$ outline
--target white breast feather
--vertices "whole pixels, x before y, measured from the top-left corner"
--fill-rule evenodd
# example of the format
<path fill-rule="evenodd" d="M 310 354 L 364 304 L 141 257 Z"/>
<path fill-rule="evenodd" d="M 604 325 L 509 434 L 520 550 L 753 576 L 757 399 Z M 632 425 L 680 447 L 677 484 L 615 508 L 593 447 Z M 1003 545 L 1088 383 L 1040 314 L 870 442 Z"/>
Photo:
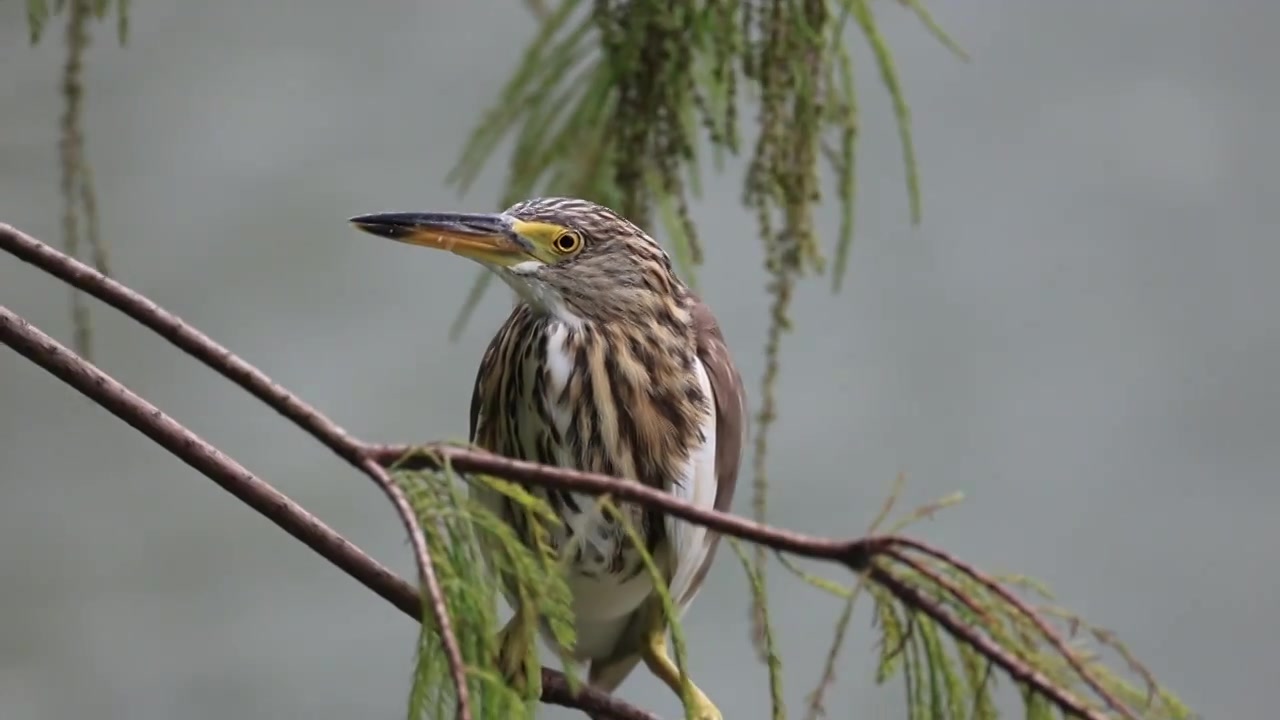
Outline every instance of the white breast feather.
<path fill-rule="evenodd" d="M 568 383 L 573 367 L 573 360 L 565 346 L 568 333 L 563 325 L 555 324 L 549 330 L 546 346 L 546 361 L 549 374 L 549 392 L 552 398 L 558 397 Z M 562 437 L 569 431 L 571 416 L 567 409 L 553 402 L 551 406 L 551 415 Z"/>
<path fill-rule="evenodd" d="M 696 358 L 695 365 L 704 395 L 711 407 L 702 426 L 704 443 L 694 447 L 689 460 L 681 474 L 681 484 L 668 490 L 674 495 L 700 508 L 714 509 L 718 490 L 718 480 L 716 466 L 716 415 L 714 409 L 714 397 L 708 374 L 701 360 Z M 677 601 L 688 592 L 695 576 L 707 555 L 708 541 L 706 527 L 667 515 L 665 522 L 670 543 L 672 578 L 668 589 L 673 601 Z M 696 594 L 696 590 L 688 596 L 679 608 L 682 613 Z"/>

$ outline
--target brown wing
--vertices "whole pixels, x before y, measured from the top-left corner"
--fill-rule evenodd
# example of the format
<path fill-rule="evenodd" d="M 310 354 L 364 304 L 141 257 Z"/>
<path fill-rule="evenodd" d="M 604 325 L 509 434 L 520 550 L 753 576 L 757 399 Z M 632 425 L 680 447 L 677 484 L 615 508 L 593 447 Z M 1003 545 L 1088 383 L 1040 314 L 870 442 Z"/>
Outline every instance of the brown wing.
<path fill-rule="evenodd" d="M 729 512 L 735 492 L 743 449 L 749 429 L 745 389 L 740 375 L 732 359 L 717 322 L 710 309 L 695 296 L 692 312 L 697 340 L 697 352 L 708 373 L 713 393 L 717 424 L 716 447 L 717 496 L 714 506 L 716 510 Z M 689 593 L 697 592 L 712 564 L 719 541 L 719 534 L 708 532 L 709 546 L 702 566 L 698 570 L 689 586 Z"/>

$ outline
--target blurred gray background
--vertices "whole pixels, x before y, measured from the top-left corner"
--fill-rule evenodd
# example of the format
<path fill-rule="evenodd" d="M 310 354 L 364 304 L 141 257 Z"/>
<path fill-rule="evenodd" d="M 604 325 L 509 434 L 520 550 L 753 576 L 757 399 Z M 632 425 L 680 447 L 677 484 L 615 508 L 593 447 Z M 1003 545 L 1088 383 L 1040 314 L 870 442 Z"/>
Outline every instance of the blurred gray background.
<path fill-rule="evenodd" d="M 846 291 L 834 296 L 823 278 L 800 290 L 796 331 L 787 339 L 772 462 L 775 521 L 817 533 L 856 534 L 869 522 L 899 471 L 909 480 L 902 509 L 959 490 L 968 500 L 914 531 L 993 571 L 1028 571 L 1057 589 L 1062 603 L 1115 630 L 1206 718 L 1270 718 L 1280 640 L 1276 601 L 1280 446 L 1277 189 L 1280 50 L 1271 45 L 1280 5 L 1263 1 L 932 2 L 939 19 L 974 56 L 968 65 L 951 57 L 905 9 L 881 3 L 882 26 L 897 55 L 914 116 L 926 200 L 923 226 L 908 225 L 900 155 L 889 108 L 862 41 L 857 41 L 864 115 L 858 230 Z M 504 171 L 499 164 L 461 201 L 442 181 L 467 132 L 507 77 L 534 25 L 518 2 L 139 2 L 128 48 L 117 48 L 110 25 L 96 26 L 88 73 L 87 147 L 99 184 L 103 226 L 119 277 L 218 339 L 363 437 L 396 441 L 462 437 L 474 366 L 510 300 L 492 291 L 459 343 L 444 337 L 473 271 L 464 261 L 356 234 L 344 218 L 376 209 L 492 208 Z M 0 351 L 0 720 L 402 717 L 414 644 L 413 623 L 209 482 L 40 369 Z M 392 510 L 368 483 L 281 419 L 148 332 L 95 303 L 99 364 L 403 573 L 412 565 Z M 0 220 L 57 243 L 56 127 L 62 27 L 30 49 L 20 6 L 7 3 L 0 28 Z M 709 247 L 700 280 L 757 398 L 767 304 L 760 242 L 739 202 L 741 163 L 712 180 L 696 211 Z M 766 675 L 749 651 L 742 572 L 727 550 L 687 620 L 694 676 L 732 720 L 765 717 Z M 838 604 L 775 569 L 771 577 L 794 711 L 814 684 Z M 828 704 L 833 717 L 898 718 L 902 690 L 871 683 L 873 633 L 861 614 Z M 0 257 L 0 301 L 69 343 L 67 288 L 8 256 Z M 641 671 L 620 692 L 673 718 L 676 700 Z M 826 232 L 836 228 L 835 207 L 823 211 Z"/>

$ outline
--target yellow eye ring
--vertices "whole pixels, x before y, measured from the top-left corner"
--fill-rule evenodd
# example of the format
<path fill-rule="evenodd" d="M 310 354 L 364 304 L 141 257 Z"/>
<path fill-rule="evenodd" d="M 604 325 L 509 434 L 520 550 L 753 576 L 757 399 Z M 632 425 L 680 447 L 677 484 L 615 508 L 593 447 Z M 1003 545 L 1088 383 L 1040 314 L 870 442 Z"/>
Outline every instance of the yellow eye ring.
<path fill-rule="evenodd" d="M 552 243 L 554 249 L 561 254 L 568 254 L 576 252 L 582 247 L 583 241 L 581 235 L 572 231 L 566 231 L 558 236 Z"/>

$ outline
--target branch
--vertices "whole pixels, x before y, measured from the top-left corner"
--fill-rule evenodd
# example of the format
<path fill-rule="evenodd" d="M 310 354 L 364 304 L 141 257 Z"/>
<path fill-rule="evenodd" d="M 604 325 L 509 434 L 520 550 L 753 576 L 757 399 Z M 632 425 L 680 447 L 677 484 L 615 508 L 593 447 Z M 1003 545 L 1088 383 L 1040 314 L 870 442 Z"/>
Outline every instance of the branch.
<path fill-rule="evenodd" d="M 423 607 L 417 590 L 293 501 L 181 424 L 5 307 L 0 305 L 0 340 L 136 429 L 235 496 L 320 555 L 414 619 L 420 621 Z M 594 689 L 583 688 L 575 696 L 563 674 L 552 670 L 543 670 L 542 702 L 580 709 L 620 720 L 659 720 L 655 716 Z"/>
<path fill-rule="evenodd" d="M 814 559 L 837 562 L 856 572 L 867 570 L 870 559 L 889 538 L 833 539 L 808 535 L 763 524 L 730 513 L 697 507 L 670 494 L 638 483 L 624 481 L 608 475 L 546 465 L 509 458 L 482 450 L 444 444 L 429 444 L 420 446 L 400 445 L 367 445 L 370 456 L 383 465 L 414 469 L 442 470 L 446 464 L 458 471 L 489 474 L 520 483 L 596 495 L 608 494 L 618 499 L 637 503 L 718 531 L 775 549 Z"/>
<path fill-rule="evenodd" d="M 116 307 L 251 393 L 317 439 L 375 482 L 392 503 L 409 536 L 421 582 L 426 591 L 433 617 L 439 625 L 458 699 L 458 720 L 470 720 L 470 706 L 464 665 L 422 529 L 403 491 L 383 468 L 369 459 L 358 442 L 316 410 L 227 349 L 138 293 L 98 271 L 7 225 L 0 224 L 0 244 L 5 250 Z"/>
<path fill-rule="evenodd" d="M 612 496 L 638 503 L 730 535 L 801 556 L 840 563 L 855 573 L 864 573 L 904 605 L 933 619 L 956 638 L 1069 715 L 1090 720 L 1106 720 L 1107 716 L 956 615 L 947 605 L 888 571 L 883 561 L 895 560 L 937 582 L 937 574 L 904 558 L 903 551 L 914 551 L 942 559 L 972 579 L 1000 594 L 996 581 L 918 541 L 888 535 L 849 539 L 829 539 L 775 528 L 724 512 L 697 508 L 660 491 L 612 477 L 509 459 L 479 450 L 440 444 L 417 447 L 366 444 L 353 438 L 326 417 L 217 343 L 134 291 L 13 228 L 0 223 L 0 247 L 116 307 L 248 391 L 320 440 L 387 490 L 395 487 L 383 467 L 395 465 L 434 469 L 446 464 L 457 470 L 490 474 L 526 484 Z M 421 603 L 414 589 L 283 495 L 150 404 L 7 309 L 0 307 L 0 340 L 135 427 L 402 610 L 421 621 Z M 654 720 L 654 716 L 588 686 L 573 694 L 563 674 L 543 669 L 543 701 L 625 720 Z M 1133 711 L 1107 692 L 1073 658 L 1060 638 L 1030 610 L 1014 600 L 1015 608 L 1028 615 L 1111 709 L 1130 720 L 1138 720 Z M 432 604 L 444 636 L 449 632 L 447 613 L 437 591 Z M 418 558 L 424 577 L 431 568 L 424 542 Z M 459 716 L 464 710 L 465 684 L 459 686 Z"/>
<path fill-rule="evenodd" d="M 1106 716 L 1086 704 L 947 609 L 943 603 L 928 597 L 871 561 L 883 555 L 902 562 L 951 592 L 958 592 L 946 578 L 900 554 L 899 546 L 943 559 L 992 590 L 1027 615 L 1112 709 L 1130 720 L 1139 718 L 1087 673 L 1067 647 L 1065 641 L 1034 612 L 988 576 L 921 541 L 890 535 L 850 539 L 830 539 L 776 528 L 729 513 L 697 507 L 659 490 L 605 475 L 543 465 L 504 457 L 484 451 L 440 444 L 420 446 L 370 445 L 371 455 L 385 465 L 419 469 L 443 469 L 445 463 L 457 471 L 491 474 L 521 483 L 595 495 L 608 494 L 622 500 L 635 502 L 765 547 L 813 559 L 837 562 L 855 573 L 867 573 L 870 580 L 888 589 L 901 603 L 927 615 L 1017 680 L 1027 684 L 1067 713 L 1088 720 L 1106 720 Z M 972 603 L 967 597 L 960 602 Z"/>

